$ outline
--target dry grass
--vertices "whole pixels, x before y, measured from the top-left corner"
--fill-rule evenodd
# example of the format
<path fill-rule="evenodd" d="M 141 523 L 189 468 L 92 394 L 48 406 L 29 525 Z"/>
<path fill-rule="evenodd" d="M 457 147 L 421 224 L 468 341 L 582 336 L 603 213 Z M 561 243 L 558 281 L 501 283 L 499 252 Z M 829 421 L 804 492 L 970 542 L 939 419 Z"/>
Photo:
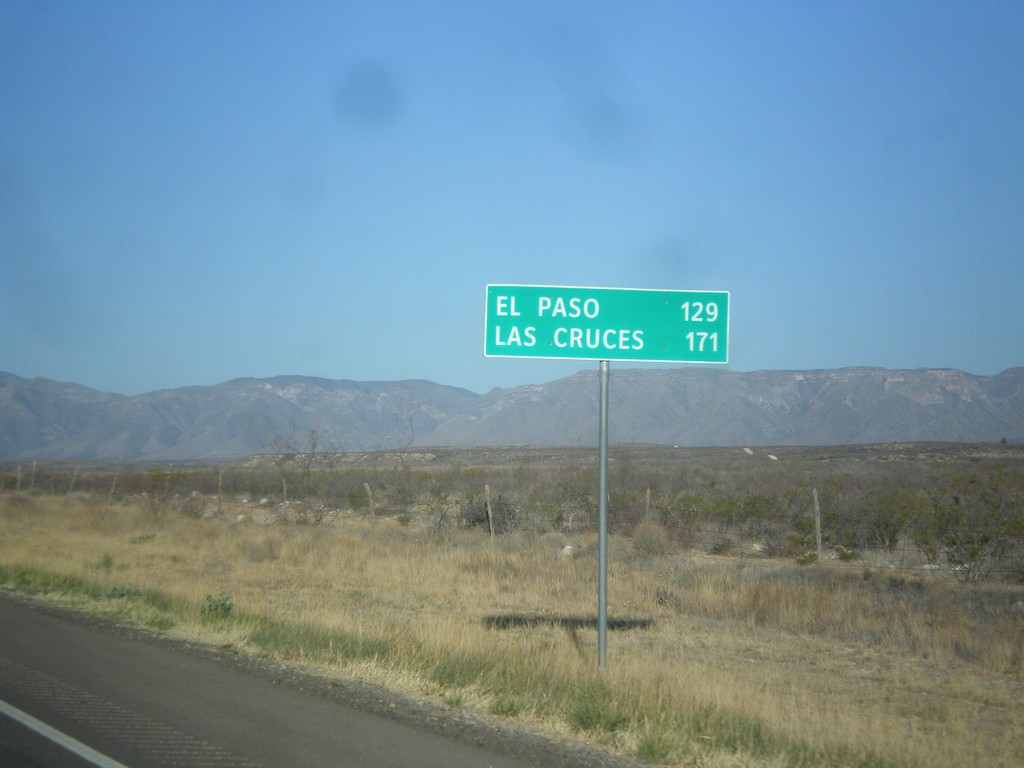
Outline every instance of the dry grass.
<path fill-rule="evenodd" d="M 495 541 L 470 531 L 439 531 L 383 519 L 345 517 L 316 528 L 237 522 L 233 513 L 214 519 L 186 519 L 86 497 L 49 497 L 0 494 L 0 585 L 46 592 L 75 605 L 231 648 L 323 666 L 330 674 L 350 676 L 566 737 L 580 738 L 658 763 L 692 766 L 858 765 L 1013 766 L 1024 764 L 1024 621 L 1021 590 L 1005 586 L 965 588 L 867 570 L 821 568 L 676 554 L 649 529 L 634 541 L 612 538 L 609 590 L 610 616 L 655 618 L 651 629 L 611 633 L 605 672 L 596 672 L 597 633 L 543 624 L 508 630 L 487 629 L 483 617 L 502 613 L 593 617 L 597 598 L 594 557 L 561 558 L 562 537 L 518 534 Z M 199 610 L 205 598 L 228 594 L 235 609 L 229 619 L 212 620 Z M 586 553 L 594 543 L 581 536 L 571 542 Z"/>

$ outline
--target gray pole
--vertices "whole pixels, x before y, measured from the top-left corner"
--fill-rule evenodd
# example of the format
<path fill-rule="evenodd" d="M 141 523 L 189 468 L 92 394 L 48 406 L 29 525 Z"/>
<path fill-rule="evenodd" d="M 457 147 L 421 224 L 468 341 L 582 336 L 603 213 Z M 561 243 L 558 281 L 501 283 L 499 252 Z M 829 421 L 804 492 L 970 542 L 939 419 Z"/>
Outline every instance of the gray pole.
<path fill-rule="evenodd" d="M 607 535 L 608 528 L 607 489 L 608 439 L 608 396 L 609 362 L 605 360 L 600 360 L 599 472 L 598 507 L 599 524 L 598 563 L 598 667 L 603 668 L 605 664 L 607 645 L 607 575 L 608 549 Z"/>
<path fill-rule="evenodd" d="M 812 492 L 814 505 L 815 523 L 816 551 L 816 564 L 821 565 L 823 561 L 821 525 L 821 519 L 819 502 L 817 489 L 813 487 Z"/>

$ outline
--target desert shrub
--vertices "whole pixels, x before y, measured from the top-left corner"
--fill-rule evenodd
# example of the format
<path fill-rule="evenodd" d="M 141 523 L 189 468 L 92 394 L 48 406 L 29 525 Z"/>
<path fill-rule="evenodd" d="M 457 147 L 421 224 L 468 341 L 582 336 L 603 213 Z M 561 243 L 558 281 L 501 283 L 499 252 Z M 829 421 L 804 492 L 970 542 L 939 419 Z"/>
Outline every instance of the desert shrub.
<path fill-rule="evenodd" d="M 415 506 L 417 498 L 422 489 L 417 474 L 407 467 L 395 467 L 378 473 L 370 483 L 373 494 L 373 501 L 375 509 L 382 509 L 405 510 Z"/>
<path fill-rule="evenodd" d="M 856 559 L 858 550 L 882 546 L 891 549 L 896 546 L 906 523 L 906 517 L 914 498 L 909 490 L 905 495 L 889 490 L 884 491 L 850 475 L 825 478 L 818 495 L 820 512 L 821 536 L 823 546 L 834 550 L 842 560 Z M 799 550 L 798 559 L 808 560 L 808 551 L 816 548 L 816 536 L 812 488 L 802 485 L 789 491 L 792 512 L 790 542 Z"/>
<path fill-rule="evenodd" d="M 147 479 L 143 496 L 147 510 L 155 516 L 161 517 L 174 508 L 179 487 L 187 480 L 186 472 L 172 471 L 150 470 L 147 474 Z"/>
<path fill-rule="evenodd" d="M 694 529 L 690 528 L 674 527 L 665 527 L 667 537 L 675 549 L 680 550 L 688 550 L 693 548 L 696 538 Z"/>
<path fill-rule="evenodd" d="M 858 560 L 860 557 L 860 553 L 858 550 L 840 545 L 834 549 L 836 555 L 841 562 L 852 562 Z"/>
<path fill-rule="evenodd" d="M 869 499 L 864 509 L 865 525 L 865 539 L 864 546 L 880 547 L 891 552 L 896 548 L 908 525 L 923 518 L 930 508 L 930 501 L 924 492 L 915 488 L 902 487 L 883 492 Z"/>
<path fill-rule="evenodd" d="M 709 546 L 708 550 L 709 554 L 718 555 L 727 555 L 732 553 L 735 549 L 735 544 L 732 539 L 725 537 L 719 537 Z"/>
<path fill-rule="evenodd" d="M 216 595 L 209 594 L 205 597 L 200 606 L 200 616 L 205 621 L 215 621 L 227 619 L 231 616 L 234 608 L 232 599 L 230 595 L 226 593 L 220 593 Z"/>
<path fill-rule="evenodd" d="M 740 502 L 737 517 L 737 523 L 741 534 L 747 537 L 761 536 L 768 531 L 778 517 L 776 499 L 760 493 L 746 495 Z"/>
<path fill-rule="evenodd" d="M 447 492 L 443 492 L 435 487 L 422 503 L 427 515 L 435 521 L 435 525 L 439 528 L 451 525 L 458 525 L 461 515 L 462 508 L 461 501 Z"/>
<path fill-rule="evenodd" d="M 516 505 L 501 494 L 490 502 L 495 534 L 511 533 L 519 529 L 524 517 Z M 479 501 L 463 510 L 462 521 L 465 526 L 488 528 L 486 501 Z"/>
<path fill-rule="evenodd" d="M 318 526 L 332 519 L 338 514 L 338 510 L 329 505 L 321 496 L 320 498 L 308 498 L 294 505 L 293 509 L 295 522 L 301 525 Z"/>
<path fill-rule="evenodd" d="M 851 549 L 864 546 L 866 537 L 864 516 L 862 515 L 864 490 L 852 475 L 844 474 L 825 478 L 818 493 L 821 518 L 822 541 L 825 546 L 835 547 L 839 546 Z M 810 541 L 813 542 L 813 520 L 811 520 L 810 530 L 811 536 Z"/>
<path fill-rule="evenodd" d="M 1024 547 L 1024 473 L 1006 470 L 1002 465 L 976 467 L 948 474 L 932 494 L 933 510 L 922 515 L 915 528 L 915 540 L 930 560 L 935 561 L 941 553 L 953 567 L 955 574 L 964 581 L 974 583 L 989 576 L 996 569 L 1014 571 L 1009 558 Z"/>
<path fill-rule="evenodd" d="M 719 532 L 723 533 L 734 530 L 740 518 L 740 503 L 738 499 L 724 496 L 709 496 L 706 500 L 706 516 L 716 525 Z"/>
<path fill-rule="evenodd" d="M 684 531 L 692 533 L 699 523 L 703 506 L 703 497 L 683 493 L 660 507 L 657 514 L 658 519 L 672 536 L 678 531 Z"/>
<path fill-rule="evenodd" d="M 553 506 L 559 510 L 559 519 L 568 525 L 581 528 L 592 528 L 596 521 L 596 508 L 597 474 L 595 469 L 589 468 L 568 467 L 555 475 L 548 483 L 547 495 Z"/>
<path fill-rule="evenodd" d="M 367 484 L 362 484 L 348 492 L 346 499 L 348 505 L 352 510 L 361 511 L 369 511 L 371 507 L 371 502 L 372 498 Z"/>
<path fill-rule="evenodd" d="M 640 522 L 634 530 L 632 538 L 632 545 L 634 553 L 645 556 L 657 556 L 667 554 L 673 549 L 665 527 L 653 520 L 647 519 Z"/>
<path fill-rule="evenodd" d="M 186 517 L 196 519 L 201 518 L 205 509 L 205 500 L 202 494 L 197 491 L 193 491 L 188 495 L 178 500 L 178 510 Z"/>

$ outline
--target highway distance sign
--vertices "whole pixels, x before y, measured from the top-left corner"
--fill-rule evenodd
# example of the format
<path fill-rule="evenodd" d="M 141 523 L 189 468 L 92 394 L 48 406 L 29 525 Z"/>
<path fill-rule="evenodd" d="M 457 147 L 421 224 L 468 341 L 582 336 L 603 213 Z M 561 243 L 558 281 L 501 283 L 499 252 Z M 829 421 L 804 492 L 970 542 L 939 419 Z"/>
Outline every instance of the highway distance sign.
<path fill-rule="evenodd" d="M 633 289 L 528 285 L 489 285 L 486 290 L 485 339 L 484 355 L 490 357 L 503 357 L 728 364 L 729 291 Z"/>

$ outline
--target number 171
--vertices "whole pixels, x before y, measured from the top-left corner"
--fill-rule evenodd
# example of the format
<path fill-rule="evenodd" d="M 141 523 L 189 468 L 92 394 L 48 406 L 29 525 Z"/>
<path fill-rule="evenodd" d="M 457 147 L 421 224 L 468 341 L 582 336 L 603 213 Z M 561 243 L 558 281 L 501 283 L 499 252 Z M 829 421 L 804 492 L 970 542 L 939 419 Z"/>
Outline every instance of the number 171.
<path fill-rule="evenodd" d="M 714 332 L 710 333 L 706 332 L 694 332 L 692 331 L 685 335 L 689 345 L 689 351 L 705 352 L 706 346 L 711 352 L 718 352 L 718 333 Z"/>

